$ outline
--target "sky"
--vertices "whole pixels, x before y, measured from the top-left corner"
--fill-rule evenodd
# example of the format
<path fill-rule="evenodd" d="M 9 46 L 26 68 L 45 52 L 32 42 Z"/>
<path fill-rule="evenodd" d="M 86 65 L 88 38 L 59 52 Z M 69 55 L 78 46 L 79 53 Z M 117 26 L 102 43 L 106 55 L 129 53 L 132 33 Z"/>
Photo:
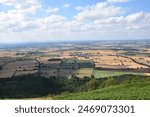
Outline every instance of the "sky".
<path fill-rule="evenodd" d="M 95 40 L 120 40 L 141 39 L 139 40 L 146 39 L 150 39 L 150 0 L 0 0 L 0 43 L 13 43 L 36 42 L 43 42 L 66 41 L 74 41 Z"/>

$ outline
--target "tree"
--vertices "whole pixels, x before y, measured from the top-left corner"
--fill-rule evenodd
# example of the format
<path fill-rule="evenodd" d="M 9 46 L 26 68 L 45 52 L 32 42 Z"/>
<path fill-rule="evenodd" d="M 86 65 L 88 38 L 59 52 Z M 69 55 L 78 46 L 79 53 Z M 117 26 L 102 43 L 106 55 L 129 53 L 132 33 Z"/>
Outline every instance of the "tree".
<path fill-rule="evenodd" d="M 95 78 L 94 75 L 91 75 L 91 78 Z"/>

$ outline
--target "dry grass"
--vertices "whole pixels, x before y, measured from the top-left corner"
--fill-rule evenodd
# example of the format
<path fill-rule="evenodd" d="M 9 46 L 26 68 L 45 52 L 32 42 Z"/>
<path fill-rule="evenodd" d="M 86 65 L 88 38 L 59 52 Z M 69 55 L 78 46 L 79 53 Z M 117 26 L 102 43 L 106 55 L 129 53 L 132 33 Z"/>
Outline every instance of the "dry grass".
<path fill-rule="evenodd" d="M 12 70 L 4 70 L 0 71 L 0 78 L 8 78 L 12 77 L 13 73 L 14 75 L 15 70 L 11 69 Z"/>
<path fill-rule="evenodd" d="M 82 68 L 84 69 L 79 69 L 76 73 L 75 75 L 78 77 L 82 78 L 87 77 L 91 77 L 92 74 L 93 76 L 93 70 L 95 69 L 91 68 Z"/>
<path fill-rule="evenodd" d="M 15 76 L 20 76 L 30 74 L 34 74 L 38 72 L 37 70 L 31 70 L 29 71 L 17 71 L 15 74 Z"/>

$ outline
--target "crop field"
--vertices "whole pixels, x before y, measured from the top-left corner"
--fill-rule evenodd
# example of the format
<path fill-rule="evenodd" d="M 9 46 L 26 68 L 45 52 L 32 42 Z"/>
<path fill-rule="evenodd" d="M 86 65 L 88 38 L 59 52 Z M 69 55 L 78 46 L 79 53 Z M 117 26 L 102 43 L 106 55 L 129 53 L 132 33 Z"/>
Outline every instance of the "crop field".
<path fill-rule="evenodd" d="M 15 72 L 16 71 L 12 69 L 10 70 L 1 70 L 0 73 L 0 78 L 9 78 L 13 76 Z"/>
<path fill-rule="evenodd" d="M 25 60 L 17 61 L 19 60 L 9 58 L 7 61 L 7 59 L 5 60 L 1 60 L 1 64 L 3 64 L 3 68 L 4 69 L 0 70 L 0 78 L 9 78 L 13 76 L 13 75 L 16 76 L 21 75 L 32 74 L 37 72 L 37 68 L 38 64 L 36 61 L 32 60 Z"/>
<path fill-rule="evenodd" d="M 95 63 L 96 63 L 96 67 L 107 68 L 122 69 L 133 68 L 137 69 L 135 68 L 148 68 L 147 66 L 141 65 L 134 62 L 130 59 L 128 58 L 119 57 L 115 56 L 103 55 L 98 59 L 99 58 L 91 58 L 94 59 Z"/>
<path fill-rule="evenodd" d="M 146 55 L 144 56 L 141 54 L 136 55 L 132 56 L 128 55 L 127 57 L 125 57 L 119 55 L 128 51 L 118 50 L 119 51 L 113 50 L 88 50 L 69 50 L 59 51 L 55 48 L 53 49 L 51 49 L 38 51 L 39 55 L 38 54 L 32 55 L 33 58 L 38 60 L 42 63 L 47 64 L 48 59 L 53 58 L 59 58 L 63 59 L 66 58 L 68 63 L 73 61 L 76 59 L 78 62 L 83 63 L 86 61 L 92 61 L 95 63 L 95 67 L 104 70 L 108 69 L 110 72 L 106 72 L 102 71 L 100 73 L 96 72 L 94 74 L 95 77 L 104 77 L 118 75 L 127 74 L 131 73 L 132 74 L 137 74 L 137 73 L 129 72 L 112 72 L 111 73 L 111 69 L 117 70 L 136 69 L 149 69 L 150 68 L 146 65 L 150 65 L 150 57 Z M 10 76 L 15 72 L 12 72 L 12 68 L 14 70 L 19 70 L 15 73 L 21 75 L 28 73 L 28 74 L 32 73 L 36 73 L 36 69 L 35 71 L 33 70 L 38 68 L 34 66 L 37 66 L 38 64 L 34 59 L 33 61 L 27 60 L 19 61 L 15 60 L 15 56 L 6 62 L 4 63 L 5 65 L 2 70 L 8 70 L 6 71 L 10 74 L 5 76 Z M 64 77 L 66 76 L 70 78 L 74 74 L 79 77 L 82 78 L 85 76 L 89 76 L 93 75 L 93 70 L 87 69 L 81 69 L 77 71 L 68 71 L 62 70 L 58 75 L 57 71 L 43 71 L 45 75 L 43 75 L 48 77 L 48 74 L 50 77 L 55 76 L 60 76 Z M 14 56 L 16 52 L 8 52 L 2 51 L 1 56 Z M 0 75 L 1 73 L 1 77 L 4 77 L 6 72 L 4 71 L 3 74 L 1 70 Z M 0 63 L 1 67 L 3 65 L 3 58 L 1 58 Z M 149 72 L 144 72 L 144 70 L 143 71 L 143 75 L 144 74 L 149 75 Z M 23 51 L 22 49 L 21 52 L 26 52 L 27 54 L 27 50 Z M 35 48 L 35 52 L 32 53 L 36 53 L 37 50 Z M 136 61 L 131 60 L 130 58 L 134 59 Z M 149 50 L 147 50 L 147 53 L 149 53 Z M 41 52 L 42 54 L 42 55 L 40 54 Z M 5 57 L 6 60 L 7 57 Z M 31 72 L 29 71 L 30 69 L 31 71 Z M 138 74 L 142 74 L 142 73 L 140 73 Z M 109 46 L 111 45 L 106 45 Z M 10 72 L 9 70 L 10 68 Z"/>
<path fill-rule="evenodd" d="M 59 75 L 60 77 L 71 78 L 72 76 L 75 72 L 74 70 L 60 70 Z"/>
<path fill-rule="evenodd" d="M 17 62 L 12 62 L 4 66 L 4 69 L 11 69 L 11 68 L 15 69 L 24 68 L 32 68 L 36 66 L 37 64 L 37 62 L 35 61 L 15 61 Z"/>
<path fill-rule="evenodd" d="M 137 56 L 133 56 L 132 58 L 138 62 L 141 63 L 143 63 L 150 66 L 150 57 L 146 56 L 142 56 L 141 55 Z"/>
<path fill-rule="evenodd" d="M 8 51 L 0 50 L 0 57 L 15 57 L 16 53 L 17 52 L 12 52 Z"/>
<path fill-rule="evenodd" d="M 41 75 L 47 78 L 56 77 L 54 78 L 59 77 L 72 78 L 70 77 L 74 74 L 74 70 L 66 70 L 62 69 L 64 70 L 59 70 L 59 71 L 56 69 L 53 69 L 49 70 L 42 70 L 39 72 L 43 73 Z"/>
<path fill-rule="evenodd" d="M 21 71 L 17 71 L 15 72 L 15 76 L 19 76 L 31 74 L 34 74 L 38 72 L 37 70 L 30 70 L 26 71 L 22 70 Z"/>
<path fill-rule="evenodd" d="M 93 73 L 94 69 L 92 68 L 85 68 L 77 70 L 77 73 L 76 71 L 75 75 L 80 78 L 87 77 L 92 77 L 90 76 L 94 74 Z"/>
<path fill-rule="evenodd" d="M 118 76 L 127 74 L 138 75 L 145 75 L 142 73 L 128 72 L 115 71 L 105 70 L 94 70 L 94 77 L 97 78 L 104 78 L 114 76 Z"/>
<path fill-rule="evenodd" d="M 148 74 L 132 72 L 118 71 L 104 70 L 95 70 L 91 68 L 86 68 L 82 69 L 76 70 L 78 71 L 74 74 L 78 77 L 81 78 L 87 77 L 91 77 L 92 74 L 95 78 L 104 78 L 114 76 L 118 76 L 127 74 L 138 75 L 148 75 Z"/>
<path fill-rule="evenodd" d="M 128 58 L 126 57 L 118 56 L 118 54 L 120 54 L 124 52 L 124 51 L 107 50 L 83 50 L 77 51 L 71 50 L 73 51 L 65 51 L 65 56 L 63 53 L 62 57 L 63 56 L 67 58 L 76 58 L 80 60 L 91 60 L 95 62 L 96 67 L 102 68 L 115 69 L 129 69 L 127 68 L 135 69 L 144 68 L 148 68 L 147 66 L 139 64 L 131 60 L 130 57 L 136 60 L 137 62 L 147 64 L 145 65 L 149 65 L 150 63 L 150 57 L 141 55 L 132 56 L 128 56 Z"/>
<path fill-rule="evenodd" d="M 41 71 L 41 76 L 43 76 L 47 78 L 52 77 L 57 77 L 58 75 L 58 71 L 54 69 L 50 70 L 41 70 L 40 73 Z"/>

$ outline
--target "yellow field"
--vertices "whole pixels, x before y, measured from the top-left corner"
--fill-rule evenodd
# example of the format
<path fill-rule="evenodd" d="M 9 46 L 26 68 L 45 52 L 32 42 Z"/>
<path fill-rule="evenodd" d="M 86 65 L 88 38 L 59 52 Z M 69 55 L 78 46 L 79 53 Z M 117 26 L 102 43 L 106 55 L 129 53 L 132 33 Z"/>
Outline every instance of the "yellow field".
<path fill-rule="evenodd" d="M 78 71 L 74 74 L 78 77 L 80 78 L 87 77 L 91 77 L 89 76 L 93 75 L 93 73 L 94 69 L 90 68 L 85 68 L 81 69 L 77 70 Z"/>
<path fill-rule="evenodd" d="M 61 59 L 62 58 L 75 58 L 83 60 L 91 60 L 95 62 L 96 67 L 104 68 L 117 69 L 125 69 L 130 68 L 137 69 L 144 68 L 148 68 L 147 66 L 143 65 L 133 62 L 130 58 L 126 58 L 118 56 L 117 55 L 126 51 L 122 51 L 106 50 L 84 50 L 78 51 L 72 50 L 74 51 L 67 51 L 63 52 Z M 144 56 L 128 56 L 131 57 L 136 60 L 139 60 L 136 62 L 140 62 L 140 58 L 144 58 L 142 59 L 142 63 L 144 63 L 150 65 L 150 57 Z M 81 53 L 81 55 L 77 55 L 71 56 L 71 54 L 75 53 L 77 52 Z"/>

